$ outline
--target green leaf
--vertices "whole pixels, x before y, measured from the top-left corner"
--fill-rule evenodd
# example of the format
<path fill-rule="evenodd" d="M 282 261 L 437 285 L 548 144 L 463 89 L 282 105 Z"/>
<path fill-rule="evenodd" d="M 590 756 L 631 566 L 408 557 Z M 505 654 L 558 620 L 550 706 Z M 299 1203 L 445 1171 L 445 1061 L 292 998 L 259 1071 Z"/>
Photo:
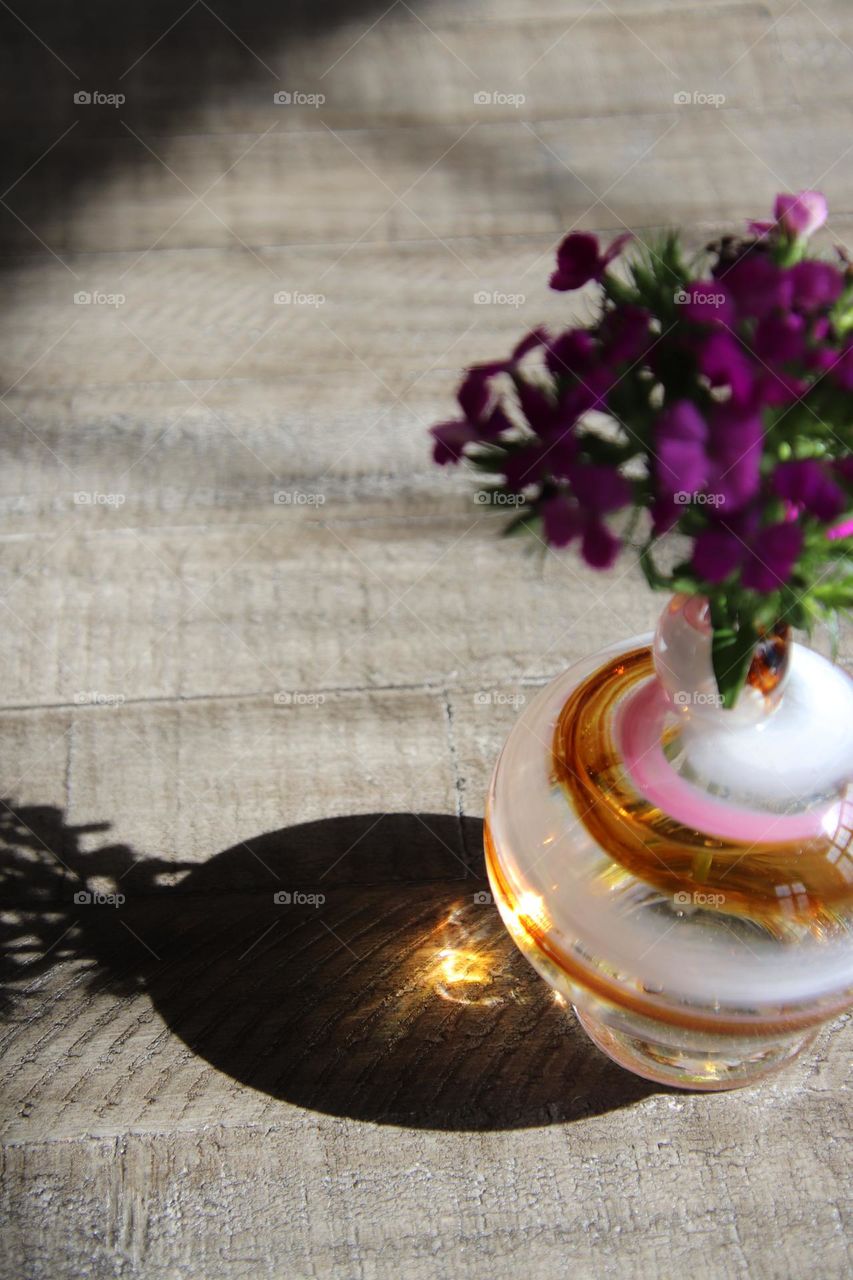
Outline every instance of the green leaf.
<path fill-rule="evenodd" d="M 725 603 L 718 598 L 711 599 L 712 640 L 712 662 L 718 690 L 726 709 L 733 709 L 745 683 L 758 637 L 751 619 L 742 618 L 739 623 L 730 617 Z"/>

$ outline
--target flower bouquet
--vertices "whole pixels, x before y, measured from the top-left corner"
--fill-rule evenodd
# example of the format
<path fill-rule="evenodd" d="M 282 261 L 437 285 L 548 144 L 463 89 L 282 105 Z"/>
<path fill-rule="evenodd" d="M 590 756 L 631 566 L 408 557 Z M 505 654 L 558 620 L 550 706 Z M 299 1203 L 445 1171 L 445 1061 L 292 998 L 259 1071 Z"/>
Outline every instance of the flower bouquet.
<path fill-rule="evenodd" d="M 507 532 L 529 530 L 553 548 L 577 542 L 584 560 L 597 569 L 610 568 L 624 543 L 635 547 L 650 587 L 704 597 L 709 602 L 714 674 L 724 707 L 734 707 L 760 638 L 789 626 L 807 629 L 853 605 L 853 520 L 845 517 L 853 505 L 853 268 L 842 251 L 829 261 L 811 252 L 808 238 L 827 220 L 827 202 L 818 191 L 778 196 L 773 221 L 749 223 L 745 236 L 724 235 L 697 257 L 688 257 L 676 232 L 626 254 L 632 236 L 621 235 L 604 251 L 593 234 L 574 232 L 561 242 L 550 284 L 558 292 L 591 288 L 593 319 L 552 335 L 538 328 L 523 338 L 508 358 L 470 367 L 457 393 L 461 416 L 432 428 L 435 461 L 442 465 L 467 460 L 499 495 L 511 495 L 520 507 Z M 677 562 L 662 569 L 659 550 L 666 535 L 683 535 Z"/>

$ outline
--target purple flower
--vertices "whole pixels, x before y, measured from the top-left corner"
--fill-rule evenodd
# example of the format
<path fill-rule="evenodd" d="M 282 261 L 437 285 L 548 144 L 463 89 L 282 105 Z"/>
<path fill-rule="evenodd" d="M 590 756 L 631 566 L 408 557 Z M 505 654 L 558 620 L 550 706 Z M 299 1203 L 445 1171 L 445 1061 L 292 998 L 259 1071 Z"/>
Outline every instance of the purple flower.
<path fill-rule="evenodd" d="M 683 308 L 684 313 L 691 322 L 709 325 L 731 325 L 735 318 L 733 303 L 725 286 L 719 281 L 712 280 L 706 281 L 699 280 L 689 284 L 676 296 L 676 300 Z"/>
<path fill-rule="evenodd" d="M 555 404 L 550 394 L 541 387 L 520 376 L 515 379 L 518 402 L 531 428 L 539 435 L 545 435 L 553 424 L 555 415 Z"/>
<path fill-rule="evenodd" d="M 712 526 L 700 532 L 695 541 L 692 558 L 692 566 L 695 573 L 701 578 L 712 583 L 723 582 L 742 562 L 745 552 L 744 544 L 738 536 L 727 528 Z"/>
<path fill-rule="evenodd" d="M 774 591 L 787 582 L 802 548 L 803 534 L 798 525 L 784 521 L 759 529 L 750 535 L 744 527 L 743 535 L 731 526 L 711 526 L 700 533 L 695 542 L 691 566 L 699 577 L 716 584 L 727 580 L 736 570 L 741 569 L 741 585 L 762 593 Z"/>
<path fill-rule="evenodd" d="M 714 494 L 718 505 L 730 512 L 739 510 L 755 496 L 759 489 L 763 428 L 760 412 L 730 401 L 716 407 L 707 420 L 691 402 L 680 401 L 667 408 L 658 419 L 655 437 L 657 491 L 664 504 L 656 517 L 657 521 L 667 522 L 671 514 L 666 504 L 703 491 Z"/>
<path fill-rule="evenodd" d="M 803 532 L 796 523 L 782 522 L 761 529 L 756 535 L 749 549 L 743 571 L 742 580 L 744 586 L 762 593 L 767 593 L 776 590 L 789 580 L 803 543 Z"/>
<path fill-rule="evenodd" d="M 721 274 L 741 316 L 760 318 L 778 307 L 786 308 L 790 305 L 792 289 L 790 272 L 777 266 L 770 256 L 764 252 L 752 251 L 746 253 Z"/>
<path fill-rule="evenodd" d="M 752 345 L 757 356 L 763 361 L 770 364 L 785 363 L 801 359 L 805 352 L 805 322 L 802 316 L 789 312 L 772 314 L 764 317 L 757 325 Z"/>
<path fill-rule="evenodd" d="M 646 309 L 631 305 L 625 305 L 607 313 L 602 326 L 602 338 L 604 346 L 604 359 L 611 364 L 616 366 L 637 361 L 647 350 L 651 341 L 650 314 Z"/>
<path fill-rule="evenodd" d="M 590 566 L 599 569 L 610 568 L 618 553 L 619 542 L 598 517 L 588 512 L 563 493 L 544 500 L 540 507 L 546 541 L 552 546 L 565 547 L 577 536 L 581 536 L 581 554 Z"/>
<path fill-rule="evenodd" d="M 540 505 L 539 509 L 543 522 L 543 529 L 547 543 L 555 547 L 565 547 L 581 532 L 583 525 L 583 517 L 579 506 L 564 494 L 559 494 L 544 500 Z"/>
<path fill-rule="evenodd" d="M 795 194 L 780 193 L 776 199 L 774 213 L 777 222 L 790 237 L 796 239 L 808 237 L 826 223 L 828 212 L 826 197 L 818 191 L 805 190 Z"/>
<path fill-rule="evenodd" d="M 594 279 L 599 280 L 609 264 L 621 251 L 625 243 L 632 238 L 630 233 L 618 236 L 602 255 L 597 237 L 588 233 L 575 232 L 565 237 L 557 251 L 557 268 L 550 278 L 550 287 L 561 292 L 577 289 Z"/>
<path fill-rule="evenodd" d="M 547 343 L 545 358 L 546 365 L 550 372 L 558 377 L 568 374 L 582 377 L 593 368 L 597 360 L 597 345 L 592 335 L 586 329 L 568 329 Z"/>
<path fill-rule="evenodd" d="M 618 510 L 631 502 L 632 492 L 631 484 L 615 468 L 600 464 L 578 463 L 568 472 L 574 493 L 583 507 L 592 513 L 600 515 Z"/>
<path fill-rule="evenodd" d="M 839 355 L 832 354 L 832 359 L 828 366 L 833 380 L 845 391 L 853 392 L 853 345 L 848 345 Z"/>
<path fill-rule="evenodd" d="M 740 510 L 757 495 L 760 484 L 760 469 L 764 432 L 760 410 L 730 402 L 716 408 L 710 420 L 713 467 L 708 478 L 708 490 L 716 495 L 719 506 L 728 513 Z"/>
<path fill-rule="evenodd" d="M 456 420 L 430 427 L 430 432 L 434 439 L 433 458 L 438 465 L 457 464 L 461 459 L 466 445 L 475 441 L 479 438 L 477 430 L 467 422 Z"/>
<path fill-rule="evenodd" d="M 492 378 L 502 373 L 516 374 L 518 366 L 524 356 L 547 341 L 545 330 L 535 329 L 528 334 L 516 345 L 509 359 L 472 366 L 466 373 L 457 392 L 457 398 L 464 419 L 445 422 L 429 429 L 434 439 L 433 460 L 440 465 L 455 464 L 461 460 L 466 444 L 493 440 L 513 426 L 504 410 L 494 399 L 491 384 Z M 544 401 L 538 403 L 536 412 L 545 413 Z"/>
<path fill-rule="evenodd" d="M 656 474 L 658 491 L 663 498 L 673 501 L 677 495 L 696 493 L 704 488 L 709 473 L 709 461 L 707 452 L 708 428 L 706 421 L 692 402 L 678 401 L 665 410 L 658 419 L 655 431 Z"/>
<path fill-rule="evenodd" d="M 740 343 L 729 332 L 713 332 L 698 350 L 697 361 L 700 372 L 707 377 L 712 387 L 727 386 L 731 388 L 732 396 L 739 401 L 747 401 L 755 384 L 756 371 Z"/>
<path fill-rule="evenodd" d="M 546 461 L 543 450 L 537 442 L 513 452 L 507 458 L 504 465 L 504 472 L 507 488 L 514 492 L 519 493 L 526 487 L 540 482 Z"/>
<path fill-rule="evenodd" d="M 565 546 L 577 536 L 581 537 L 581 552 L 587 563 L 598 569 L 610 567 L 618 553 L 620 543 L 603 522 L 602 516 L 623 507 L 631 501 L 632 493 L 631 485 L 616 469 L 597 464 L 577 463 L 569 467 L 568 472 L 573 495 L 559 494 L 544 500 L 540 506 L 546 540 L 553 546 Z"/>
<path fill-rule="evenodd" d="M 494 403 L 490 385 L 490 378 L 505 368 L 508 362 L 497 364 L 475 366 L 468 371 L 456 394 L 464 419 L 448 421 L 430 429 L 434 439 L 433 460 L 440 465 L 455 464 L 460 461 L 466 445 L 480 441 L 493 440 L 511 425 L 500 405 Z"/>
<path fill-rule="evenodd" d="M 833 521 L 844 511 L 846 504 L 845 496 L 820 462 L 814 459 L 783 462 L 776 467 L 771 482 L 775 493 L 793 505 L 796 511 L 805 511 L 825 523 Z"/>
<path fill-rule="evenodd" d="M 792 296 L 793 305 L 807 314 L 833 305 L 840 296 L 844 288 L 844 277 L 832 264 L 817 260 L 807 260 L 799 263 L 791 270 Z"/>
<path fill-rule="evenodd" d="M 583 533 L 581 549 L 582 555 L 587 564 L 596 569 L 603 570 L 611 567 L 617 557 L 620 546 L 619 541 L 602 521 L 589 518 Z"/>

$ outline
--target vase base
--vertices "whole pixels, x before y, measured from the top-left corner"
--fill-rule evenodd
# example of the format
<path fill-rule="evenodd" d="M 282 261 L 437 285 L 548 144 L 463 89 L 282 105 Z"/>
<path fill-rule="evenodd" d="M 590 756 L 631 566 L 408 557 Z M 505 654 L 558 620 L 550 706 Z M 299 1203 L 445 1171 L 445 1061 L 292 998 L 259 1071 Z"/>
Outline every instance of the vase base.
<path fill-rule="evenodd" d="M 596 1046 L 619 1065 L 635 1074 L 659 1084 L 693 1091 L 721 1091 L 748 1086 L 785 1067 L 814 1041 L 817 1032 L 811 1030 L 803 1034 L 770 1042 L 758 1040 L 752 1048 L 743 1040 L 737 1041 L 737 1049 L 723 1037 L 712 1037 L 715 1043 L 689 1049 L 677 1048 L 669 1044 L 615 1030 L 573 1005 L 578 1021 Z"/>

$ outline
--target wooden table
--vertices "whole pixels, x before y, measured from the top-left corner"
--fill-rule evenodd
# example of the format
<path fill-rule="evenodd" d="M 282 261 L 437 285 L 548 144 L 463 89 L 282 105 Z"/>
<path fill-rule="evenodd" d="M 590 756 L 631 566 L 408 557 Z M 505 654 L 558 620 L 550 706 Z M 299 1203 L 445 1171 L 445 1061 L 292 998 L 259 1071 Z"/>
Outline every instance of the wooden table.
<path fill-rule="evenodd" d="M 471 503 L 469 480 L 431 467 L 425 428 L 449 412 L 460 367 L 505 352 L 527 324 L 565 320 L 572 304 L 545 287 L 556 240 L 571 225 L 610 234 L 684 221 L 697 244 L 722 222 L 766 214 L 777 189 L 825 188 L 834 212 L 826 242 L 850 243 L 853 12 L 846 0 L 469 0 L 417 0 L 271 13 L 264 4 L 158 4 L 122 17 L 99 0 L 82 16 L 46 5 L 3 15 L 9 37 L 2 383 L 3 808 L 10 991 L 4 1046 L 4 1277 L 509 1278 L 845 1275 L 850 1151 L 844 1088 L 852 1040 L 838 1029 L 777 1081 L 733 1095 L 677 1095 L 636 1080 L 600 1057 L 512 948 L 480 892 L 482 803 L 492 762 L 522 700 L 584 651 L 651 627 L 658 608 L 628 562 L 599 578 L 571 556 L 530 557 L 494 536 L 501 519 Z"/>

